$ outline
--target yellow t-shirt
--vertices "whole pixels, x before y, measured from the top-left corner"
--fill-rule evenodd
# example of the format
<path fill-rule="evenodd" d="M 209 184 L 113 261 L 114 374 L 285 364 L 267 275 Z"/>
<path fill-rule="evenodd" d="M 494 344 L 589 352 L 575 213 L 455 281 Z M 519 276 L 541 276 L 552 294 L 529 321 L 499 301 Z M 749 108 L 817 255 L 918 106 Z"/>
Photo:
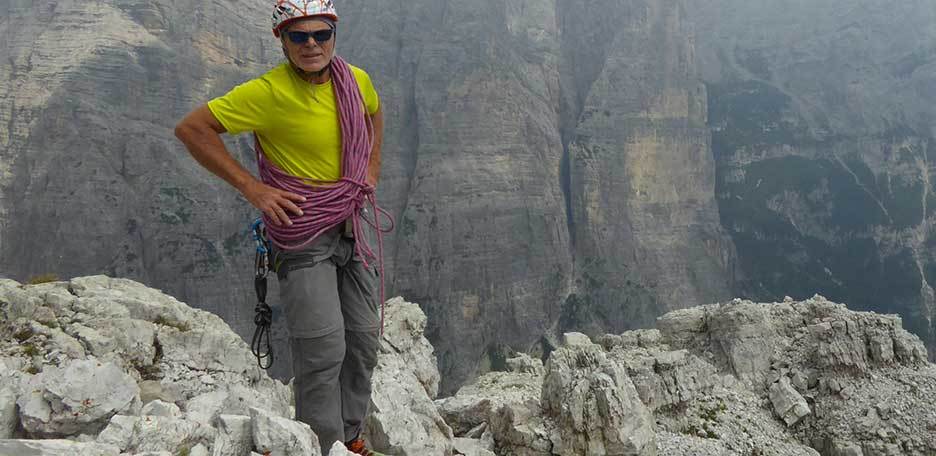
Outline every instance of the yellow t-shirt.
<path fill-rule="evenodd" d="M 341 178 L 341 134 L 336 101 L 332 81 L 317 86 L 299 78 L 287 63 L 283 63 L 261 76 L 238 86 L 225 95 L 210 101 L 207 107 L 230 134 L 236 134 L 248 131 L 255 132 L 268 159 L 281 169 L 294 176 L 323 181 L 335 181 Z M 350 66 L 361 92 L 367 112 L 372 115 L 379 109 L 379 98 L 367 73 L 359 68 Z"/>

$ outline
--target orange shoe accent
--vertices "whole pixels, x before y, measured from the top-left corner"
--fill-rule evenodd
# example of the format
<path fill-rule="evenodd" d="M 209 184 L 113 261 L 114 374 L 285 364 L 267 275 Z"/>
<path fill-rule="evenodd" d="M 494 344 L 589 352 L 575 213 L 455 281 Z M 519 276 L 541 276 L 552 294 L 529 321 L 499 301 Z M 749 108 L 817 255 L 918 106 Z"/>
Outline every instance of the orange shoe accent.
<path fill-rule="evenodd" d="M 356 439 L 346 444 L 347 449 L 353 453 L 358 454 L 364 456 L 388 456 L 374 451 L 367 448 L 363 439 Z"/>

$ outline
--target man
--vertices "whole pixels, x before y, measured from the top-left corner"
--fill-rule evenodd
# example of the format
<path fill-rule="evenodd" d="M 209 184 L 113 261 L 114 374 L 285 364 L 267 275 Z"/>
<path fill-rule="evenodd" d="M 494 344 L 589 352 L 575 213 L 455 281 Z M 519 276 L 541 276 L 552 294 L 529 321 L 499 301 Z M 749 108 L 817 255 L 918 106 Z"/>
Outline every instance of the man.
<path fill-rule="evenodd" d="M 176 135 L 200 164 L 232 185 L 254 206 L 262 212 L 270 238 L 292 350 L 297 419 L 309 424 L 320 440 L 324 455 L 336 440 L 344 442 L 352 452 L 365 455 L 379 455 L 365 448 L 361 433 L 371 394 L 371 376 L 376 363 L 380 325 L 376 270 L 366 260 L 374 257 L 363 238 L 362 210 L 365 202 L 374 203 L 373 194 L 379 175 L 383 119 L 378 97 L 368 75 L 335 55 L 337 14 L 331 0 L 280 0 L 274 6 L 273 33 L 279 38 L 287 61 L 262 76 L 241 85 L 191 112 L 176 126 Z M 256 135 L 261 180 L 255 178 L 227 152 L 220 135 L 226 132 L 232 134 L 250 131 Z"/>

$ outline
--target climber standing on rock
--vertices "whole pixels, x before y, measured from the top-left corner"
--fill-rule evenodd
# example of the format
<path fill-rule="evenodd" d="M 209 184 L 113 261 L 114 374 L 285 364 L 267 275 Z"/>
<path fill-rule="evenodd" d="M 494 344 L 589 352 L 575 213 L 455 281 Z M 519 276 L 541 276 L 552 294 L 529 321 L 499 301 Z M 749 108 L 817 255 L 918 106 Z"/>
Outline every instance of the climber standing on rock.
<path fill-rule="evenodd" d="M 279 39 L 287 62 L 192 111 L 176 126 L 176 135 L 200 164 L 232 185 L 262 213 L 271 245 L 272 262 L 279 278 L 281 298 L 290 335 L 297 419 L 309 424 L 320 440 L 324 455 L 335 441 L 342 441 L 356 454 L 379 455 L 365 447 L 361 434 L 371 395 L 371 377 L 376 364 L 381 322 L 378 268 L 383 263 L 364 238 L 366 226 L 377 227 L 379 210 L 374 194 L 379 175 L 383 120 L 378 96 L 367 73 L 335 55 L 337 16 L 332 0 L 280 0 L 273 7 L 273 34 Z M 250 132 L 255 136 L 260 179 L 255 178 L 226 151 L 220 134 Z"/>

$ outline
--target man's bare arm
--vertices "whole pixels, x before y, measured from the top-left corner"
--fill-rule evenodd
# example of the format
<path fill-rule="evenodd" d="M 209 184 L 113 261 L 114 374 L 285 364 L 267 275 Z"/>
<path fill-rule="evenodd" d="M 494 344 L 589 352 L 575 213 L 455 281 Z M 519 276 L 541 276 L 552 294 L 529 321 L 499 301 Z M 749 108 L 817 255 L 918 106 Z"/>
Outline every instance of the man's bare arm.
<path fill-rule="evenodd" d="M 183 143 L 195 159 L 204 167 L 227 182 L 240 192 L 253 206 L 262 211 L 277 225 L 283 224 L 288 225 L 292 224 L 286 212 L 287 210 L 299 216 L 303 213 L 295 203 L 305 201 L 304 197 L 265 185 L 249 173 L 240 163 L 235 160 L 226 148 L 220 135 L 227 131 L 214 116 L 206 105 L 202 105 L 187 115 L 175 128 L 175 134 Z"/>
<path fill-rule="evenodd" d="M 381 105 L 371 117 L 373 128 L 373 146 L 368 166 L 367 183 L 376 187 L 378 181 L 380 176 L 381 160 L 381 152 L 383 137 L 383 129 L 384 125 L 383 118 L 382 107 Z"/>

